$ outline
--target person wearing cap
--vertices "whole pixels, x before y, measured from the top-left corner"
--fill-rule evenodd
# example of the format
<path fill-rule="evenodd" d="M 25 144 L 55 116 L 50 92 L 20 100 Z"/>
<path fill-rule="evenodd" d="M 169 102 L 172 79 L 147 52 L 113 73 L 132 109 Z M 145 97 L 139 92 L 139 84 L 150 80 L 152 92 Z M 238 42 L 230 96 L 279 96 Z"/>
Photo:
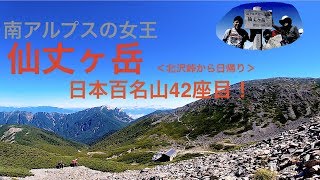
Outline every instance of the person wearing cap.
<path fill-rule="evenodd" d="M 240 16 L 236 16 L 233 21 L 233 28 L 229 29 L 228 28 L 225 32 L 222 40 L 226 43 L 233 46 L 243 49 L 244 45 L 244 43 L 248 40 L 252 42 L 254 38 L 250 37 L 249 37 L 248 33 L 243 29 L 241 28 L 243 24 L 243 18 Z"/>
<path fill-rule="evenodd" d="M 280 27 L 273 24 L 273 26 L 282 36 L 283 41 L 282 39 L 281 45 L 285 45 L 290 44 L 297 40 L 300 36 L 299 31 L 297 27 L 292 25 L 292 20 L 289 16 L 285 15 L 286 16 L 283 16 L 279 22 L 282 26 Z"/>

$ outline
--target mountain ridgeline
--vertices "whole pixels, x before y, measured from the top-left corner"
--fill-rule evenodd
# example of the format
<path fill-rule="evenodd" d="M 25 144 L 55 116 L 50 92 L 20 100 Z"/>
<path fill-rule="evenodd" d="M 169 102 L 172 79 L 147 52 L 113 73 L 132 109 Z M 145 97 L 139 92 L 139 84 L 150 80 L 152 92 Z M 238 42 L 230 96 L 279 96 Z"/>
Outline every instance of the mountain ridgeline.
<path fill-rule="evenodd" d="M 35 113 L 40 112 L 54 112 L 67 114 L 70 113 L 74 113 L 83 110 L 82 108 L 69 108 L 69 109 L 54 107 L 49 106 L 45 106 L 27 107 L 1 107 L 0 105 L 0 112 L 8 112 L 19 111 L 23 111 Z"/>
<path fill-rule="evenodd" d="M 231 136 L 241 136 L 242 133 L 252 130 L 254 127 L 265 128 L 272 124 L 276 124 L 280 128 L 289 121 L 294 121 L 298 119 L 307 118 L 319 114 L 320 106 L 320 79 L 308 78 L 272 78 L 270 79 L 245 81 L 245 99 L 240 99 L 240 83 L 230 86 L 230 99 L 215 99 L 213 95 L 210 99 L 202 99 L 170 111 L 156 113 L 145 116 L 137 120 L 137 122 L 107 137 L 93 146 L 92 149 L 108 149 L 118 147 L 124 150 L 135 148 L 144 148 L 146 147 L 155 148 L 162 145 L 178 145 L 189 146 L 193 142 L 202 138 L 213 138 L 217 135 L 222 133 Z M 208 141 L 203 141 L 197 144 L 201 145 Z M 255 134 L 250 135 L 255 137 Z"/>
<path fill-rule="evenodd" d="M 178 142 L 190 142 L 204 136 L 209 137 L 213 137 L 220 133 L 227 135 L 237 135 L 250 130 L 255 126 L 266 127 L 271 123 L 275 123 L 279 125 L 284 124 L 289 120 L 295 120 L 301 118 L 311 117 L 318 114 L 320 106 L 320 79 L 310 78 L 273 78 L 269 79 L 248 81 L 245 82 L 245 99 L 240 99 L 240 84 L 235 84 L 230 87 L 230 99 L 215 99 L 213 95 L 208 99 L 202 99 L 173 110 L 159 111 L 150 114 L 140 118 L 135 122 L 125 113 L 118 109 L 111 109 L 104 106 L 87 109 L 72 114 L 50 113 L 43 112 L 33 113 L 21 111 L 7 112 L 0 112 L 0 124 L 18 124 L 29 125 L 53 132 L 67 139 L 87 144 L 92 144 L 98 142 L 91 148 L 100 149 L 115 144 L 119 146 L 138 143 L 141 147 L 153 147 L 172 144 Z"/>
<path fill-rule="evenodd" d="M 34 113 L 22 111 L 6 112 L 0 112 L 0 124 L 12 124 L 29 125 L 46 130 L 51 131 L 67 139 L 87 144 L 90 144 L 101 138 L 118 130 L 130 124 L 134 120 L 119 109 L 111 109 L 102 105 L 101 107 L 97 107 L 88 109 L 74 113 L 70 114 L 63 114 L 52 112 L 53 113 L 42 112 Z"/>
<path fill-rule="evenodd" d="M 305 149 L 306 145 L 299 145 L 298 141 L 309 144 L 319 137 L 318 123 L 320 118 L 320 79 L 308 78 L 273 78 L 269 79 L 245 81 L 245 99 L 240 99 L 240 83 L 230 86 L 230 99 L 215 99 L 213 94 L 209 99 L 202 99 L 173 110 L 156 111 L 134 121 L 125 113 L 118 109 L 111 109 L 104 106 L 92 108 L 69 114 L 41 112 L 35 113 L 21 111 L 7 112 L 0 112 L 0 176 L 22 176 L 31 175 L 29 169 L 40 168 L 50 168 L 55 167 L 56 163 L 62 161 L 66 164 L 77 157 L 82 165 L 97 170 L 112 172 L 117 172 L 132 169 L 140 169 L 158 164 L 151 160 L 155 152 L 165 149 L 174 148 L 181 152 L 174 160 L 183 160 L 198 156 L 199 153 L 225 150 L 229 151 L 244 146 L 249 142 L 268 142 L 264 140 L 281 135 L 283 141 L 276 141 L 275 146 L 279 143 L 285 143 L 283 147 L 283 153 L 293 146 Z M 296 131 L 301 132 L 301 138 L 307 133 L 311 136 L 305 140 L 295 140 Z M 212 159 L 202 158 L 205 166 L 220 160 Z M 294 144 L 286 142 L 288 137 L 283 135 L 286 130 Z M 228 168 L 234 169 L 242 166 L 234 164 Z M 284 159 L 280 153 L 278 165 Z M 230 172 L 217 169 L 220 172 L 230 174 Z M 72 141 L 82 142 L 91 146 L 76 143 Z M 318 146 L 320 142 L 314 142 L 314 147 Z M 142 171 L 136 171 L 140 177 Z M 179 174 L 175 169 L 173 174 Z M 228 165 L 232 161 L 226 160 Z M 263 147 L 267 148 L 272 147 L 268 145 Z M 248 152 L 253 152 L 251 147 Z M 167 169 L 172 169 L 170 164 Z M 233 162 L 239 162 L 233 158 Z M 134 176 L 128 175 L 129 179 Z M 225 156 L 232 158 L 229 154 Z M 179 167 L 188 167 L 184 165 Z M 193 161 L 189 162 L 194 165 Z M 197 172 L 193 170 L 189 172 Z"/>
<path fill-rule="evenodd" d="M 84 145 L 71 141 L 62 138 L 56 135 L 55 133 L 48 131 L 24 125 L 0 125 L 0 142 L 5 143 L 20 145 L 45 150 L 46 152 L 57 153 L 64 153 L 64 155 L 72 155 L 76 153 L 78 149 L 81 149 L 85 147 Z"/>

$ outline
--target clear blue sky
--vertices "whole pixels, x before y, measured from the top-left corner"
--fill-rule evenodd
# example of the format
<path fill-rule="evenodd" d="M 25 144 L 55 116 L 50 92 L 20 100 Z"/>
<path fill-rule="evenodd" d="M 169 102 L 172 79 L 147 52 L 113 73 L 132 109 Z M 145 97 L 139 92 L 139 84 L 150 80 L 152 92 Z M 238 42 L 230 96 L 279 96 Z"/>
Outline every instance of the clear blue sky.
<path fill-rule="evenodd" d="M 298 25 L 303 27 L 305 33 L 297 42 L 289 46 L 262 52 L 258 51 L 245 51 L 225 45 L 216 34 L 216 27 L 229 11 L 244 2 L 224 2 L 218 1 L 216 2 L 0 2 L 0 80 L 1 84 L 0 93 L 0 106 L 29 106 L 46 105 L 64 107 L 87 107 L 98 106 L 103 104 L 121 107 L 133 106 L 156 107 L 174 107 L 181 106 L 197 99 L 173 98 L 166 100 L 161 99 L 133 100 L 129 97 L 125 100 L 111 100 L 109 95 L 98 100 L 88 95 L 89 88 L 88 84 L 98 80 L 109 83 L 109 80 L 128 80 L 127 91 L 131 90 L 128 86 L 137 79 L 143 81 L 148 85 L 159 80 L 163 83 L 187 82 L 191 83 L 195 81 L 204 80 L 213 82 L 210 89 L 214 90 L 213 81 L 218 80 L 228 80 L 232 83 L 248 80 L 276 77 L 320 77 L 319 68 L 320 64 L 318 38 L 319 25 L 317 21 L 320 17 L 318 10 L 320 2 L 289 2 L 299 10 L 302 23 Z M 32 49 L 36 48 L 41 50 L 46 47 L 56 47 L 58 42 L 63 42 L 64 47 L 75 47 L 75 53 L 65 54 L 61 62 L 64 66 L 74 69 L 75 73 L 71 75 L 63 73 L 58 70 L 46 75 L 41 70 L 39 75 L 28 73 L 14 75 L 10 73 L 11 65 L 7 56 L 15 41 L 19 43 L 19 49 L 24 49 L 27 41 L 32 43 Z M 124 24 L 127 19 L 131 23 L 138 24 L 143 21 L 155 21 L 157 39 L 120 39 L 118 36 L 112 39 L 104 38 L 99 35 L 99 28 L 105 22 L 112 22 L 116 24 Z M 115 48 L 117 44 L 122 43 L 134 42 L 139 41 L 139 48 L 142 52 L 141 75 L 127 74 L 114 75 L 112 59 L 116 54 Z M 167 73 L 158 71 L 157 67 L 163 64 L 233 64 L 252 64 L 256 69 L 249 73 L 210 73 L 206 72 L 198 73 Z M 57 38 L 53 39 L 41 37 L 44 32 L 44 22 L 55 22 L 57 27 L 60 23 L 68 23 L 73 21 L 86 22 L 93 22 L 97 25 L 94 30 L 99 37 L 95 39 L 91 37 L 81 38 L 81 34 L 88 30 L 83 26 L 79 26 L 74 34 L 66 40 L 62 36 L 70 30 L 60 27 L 61 33 Z M 28 39 L 23 38 L 19 40 L 4 39 L 4 23 L 12 20 L 23 22 L 42 22 L 41 27 Z M 79 61 L 88 47 L 95 53 L 104 53 L 106 57 L 100 60 L 95 70 L 88 75 L 83 70 L 90 65 L 90 60 L 84 64 Z M 71 80 L 85 80 L 87 84 L 87 98 L 83 100 L 70 100 L 70 84 Z M 46 54 L 41 51 L 40 64 L 40 70 L 48 68 L 51 64 Z M 26 35 L 29 29 L 23 25 L 22 35 Z M 110 86 L 105 89 L 109 92 Z"/>

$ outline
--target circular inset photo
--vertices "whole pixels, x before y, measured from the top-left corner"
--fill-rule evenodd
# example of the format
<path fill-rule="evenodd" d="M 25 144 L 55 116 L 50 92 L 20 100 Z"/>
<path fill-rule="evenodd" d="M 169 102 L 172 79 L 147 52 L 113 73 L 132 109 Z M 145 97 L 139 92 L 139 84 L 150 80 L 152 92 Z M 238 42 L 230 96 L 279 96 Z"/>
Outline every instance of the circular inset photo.
<path fill-rule="evenodd" d="M 226 44 L 238 48 L 250 50 L 266 50 L 289 45 L 296 42 L 301 37 L 304 32 L 300 16 L 296 8 L 292 5 L 284 3 L 272 2 L 266 2 L 262 3 L 251 3 L 238 6 L 230 10 L 217 25 L 216 30 L 217 36 Z"/>

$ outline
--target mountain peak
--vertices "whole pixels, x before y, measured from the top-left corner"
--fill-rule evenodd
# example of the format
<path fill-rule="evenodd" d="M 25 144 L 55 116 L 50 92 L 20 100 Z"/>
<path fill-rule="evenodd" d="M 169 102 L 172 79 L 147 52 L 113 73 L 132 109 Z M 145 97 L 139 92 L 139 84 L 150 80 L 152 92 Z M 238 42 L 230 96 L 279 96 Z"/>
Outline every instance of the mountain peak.
<path fill-rule="evenodd" d="M 38 112 L 34 113 L 23 111 L 0 112 L 0 124 L 14 124 L 29 125 L 50 131 L 52 131 L 66 138 L 80 142 L 85 143 L 91 143 L 96 140 L 104 136 L 112 133 L 128 125 L 134 120 L 125 113 L 118 108 L 113 108 L 109 106 L 100 106 L 92 108 L 73 113 L 67 114 L 51 112 Z"/>
<path fill-rule="evenodd" d="M 105 105 L 102 106 L 100 106 L 100 110 L 104 110 L 104 109 L 108 110 L 112 110 L 117 109 L 111 106 Z"/>

